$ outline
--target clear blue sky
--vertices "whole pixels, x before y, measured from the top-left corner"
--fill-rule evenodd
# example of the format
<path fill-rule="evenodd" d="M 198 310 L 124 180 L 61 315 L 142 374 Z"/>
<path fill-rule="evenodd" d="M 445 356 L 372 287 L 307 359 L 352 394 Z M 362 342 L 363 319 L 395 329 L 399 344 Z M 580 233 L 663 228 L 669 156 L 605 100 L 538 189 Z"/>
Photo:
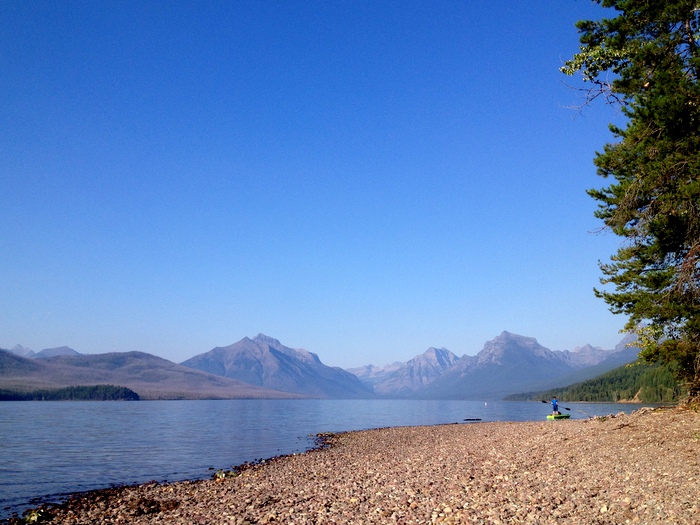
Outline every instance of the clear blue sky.
<path fill-rule="evenodd" d="M 568 349 L 588 343 L 609 348 L 619 342 L 625 318 L 613 316 L 591 292 L 599 278 L 598 260 L 607 260 L 620 244 L 615 236 L 590 233 L 601 227 L 585 189 L 602 185 L 591 159 L 611 137 L 606 123 L 621 120 L 613 108 L 597 105 L 580 114 L 567 107 L 581 102 L 557 68 L 579 48 L 575 20 L 599 17 L 602 10 L 589 0 L 487 1 L 245 1 L 199 2 L 4 0 L 0 6 L 0 348 L 19 344 L 35 349 L 67 345 L 82 353 L 140 350 L 178 362 L 261 332 L 318 354 L 326 365 L 347 367 L 407 360 L 433 346 L 472 356 L 503 330 L 534 337 L 551 349 Z"/>

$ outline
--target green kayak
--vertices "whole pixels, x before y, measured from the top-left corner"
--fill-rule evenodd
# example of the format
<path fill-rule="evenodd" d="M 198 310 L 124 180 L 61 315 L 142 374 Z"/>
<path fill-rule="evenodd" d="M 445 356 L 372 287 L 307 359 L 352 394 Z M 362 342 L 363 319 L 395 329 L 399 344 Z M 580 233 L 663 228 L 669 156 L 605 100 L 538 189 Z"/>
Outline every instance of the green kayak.
<path fill-rule="evenodd" d="M 570 418 L 570 414 L 566 413 L 568 414 L 553 414 L 547 415 L 547 419 L 553 420 L 560 419 L 566 419 Z"/>

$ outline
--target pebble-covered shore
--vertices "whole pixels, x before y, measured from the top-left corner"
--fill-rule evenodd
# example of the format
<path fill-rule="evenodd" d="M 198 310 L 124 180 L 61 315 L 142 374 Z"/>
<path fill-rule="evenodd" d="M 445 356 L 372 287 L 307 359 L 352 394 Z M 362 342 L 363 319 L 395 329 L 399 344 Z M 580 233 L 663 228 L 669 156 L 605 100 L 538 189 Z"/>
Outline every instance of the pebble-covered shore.
<path fill-rule="evenodd" d="M 224 524 L 284 523 L 304 524 L 437 523 L 622 524 L 700 524 L 700 413 L 681 409 L 641 409 L 631 414 L 597 419 L 509 423 L 471 423 L 424 427 L 388 428 L 329 436 L 330 447 L 298 455 L 277 458 L 242 469 L 238 474 L 209 480 L 123 487 L 90 493 L 57 506 L 48 505 L 35 510 L 28 517 L 44 523 L 69 524 L 219 523 Z"/>

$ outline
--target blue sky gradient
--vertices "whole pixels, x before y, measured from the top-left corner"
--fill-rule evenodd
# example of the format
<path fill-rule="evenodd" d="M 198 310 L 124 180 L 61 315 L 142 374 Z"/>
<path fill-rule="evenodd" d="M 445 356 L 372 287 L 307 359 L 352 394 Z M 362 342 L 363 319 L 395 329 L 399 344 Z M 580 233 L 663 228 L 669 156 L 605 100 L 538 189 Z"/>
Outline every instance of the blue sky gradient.
<path fill-rule="evenodd" d="M 604 10 L 584 0 L 430 2 L 320 1 L 198 2 L 104 1 L 29 2 L 12 0 L 0 3 L 0 203 L 0 348 L 20 344 L 36 349 L 66 345 L 84 353 L 140 350 L 178 361 L 261 332 L 318 354 L 325 364 L 344 367 L 405 361 L 433 346 L 472 356 L 503 330 L 530 336 L 551 349 L 569 349 L 587 343 L 608 348 L 619 342 L 625 318 L 613 316 L 591 290 L 598 285 L 598 260 L 607 260 L 621 242 L 611 234 L 594 234 L 601 227 L 585 189 L 602 185 L 591 159 L 611 137 L 606 124 L 624 122 L 614 108 L 596 104 L 580 113 L 570 108 L 582 99 L 558 69 L 578 48 L 575 20 L 600 17 Z"/>

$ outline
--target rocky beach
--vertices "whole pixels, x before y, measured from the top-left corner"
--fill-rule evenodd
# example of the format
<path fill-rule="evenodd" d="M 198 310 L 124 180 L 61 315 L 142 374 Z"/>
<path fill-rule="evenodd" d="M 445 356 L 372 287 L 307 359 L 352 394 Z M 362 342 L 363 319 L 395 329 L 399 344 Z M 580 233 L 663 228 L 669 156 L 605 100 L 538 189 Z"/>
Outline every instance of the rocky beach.
<path fill-rule="evenodd" d="M 275 458 L 221 473 L 209 480 L 121 487 L 74 496 L 61 505 L 46 505 L 25 513 L 28 521 L 61 524 L 223 523 L 228 524 L 283 523 L 305 524 L 434 523 L 626 524 L 700 524 L 700 412 L 684 409 L 640 409 L 630 414 L 583 420 L 524 422 L 469 423 L 423 427 L 388 428 L 323 436 L 325 445 L 307 453 Z M 9 522 L 21 523 L 18 517 Z"/>

